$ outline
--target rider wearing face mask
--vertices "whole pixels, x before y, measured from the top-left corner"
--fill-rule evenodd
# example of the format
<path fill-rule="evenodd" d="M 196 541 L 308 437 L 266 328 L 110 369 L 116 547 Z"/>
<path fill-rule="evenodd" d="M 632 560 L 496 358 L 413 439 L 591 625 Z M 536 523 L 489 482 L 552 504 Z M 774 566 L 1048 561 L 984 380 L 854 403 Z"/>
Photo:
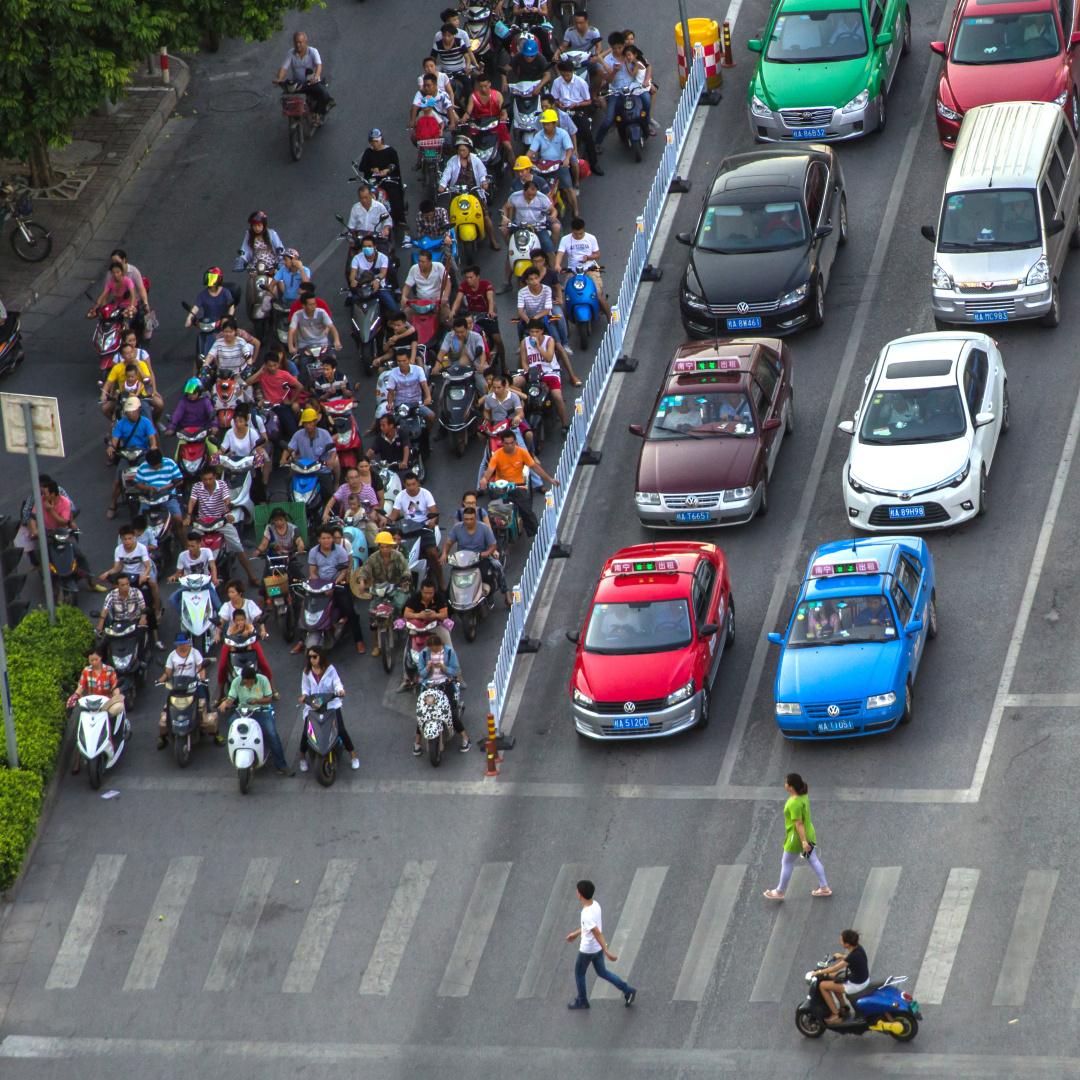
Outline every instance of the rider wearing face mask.
<path fill-rule="evenodd" d="M 361 274 L 370 270 L 379 280 L 378 294 L 380 302 L 387 313 L 395 312 L 400 310 L 392 291 L 388 286 L 387 277 L 389 270 L 389 261 L 386 255 L 377 251 L 374 238 L 370 235 L 365 235 L 361 240 L 360 250 L 350 263 L 349 280 L 350 288 L 356 290 Z"/>

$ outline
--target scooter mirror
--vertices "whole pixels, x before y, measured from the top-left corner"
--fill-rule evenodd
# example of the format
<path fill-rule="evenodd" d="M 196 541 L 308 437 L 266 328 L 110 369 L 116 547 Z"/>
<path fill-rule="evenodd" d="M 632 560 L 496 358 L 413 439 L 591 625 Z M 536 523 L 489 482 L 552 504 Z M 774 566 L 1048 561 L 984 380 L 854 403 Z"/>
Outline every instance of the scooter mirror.
<path fill-rule="evenodd" d="M 335 213 L 335 219 L 339 221 L 340 223 L 344 224 L 345 220 L 341 213 Z"/>

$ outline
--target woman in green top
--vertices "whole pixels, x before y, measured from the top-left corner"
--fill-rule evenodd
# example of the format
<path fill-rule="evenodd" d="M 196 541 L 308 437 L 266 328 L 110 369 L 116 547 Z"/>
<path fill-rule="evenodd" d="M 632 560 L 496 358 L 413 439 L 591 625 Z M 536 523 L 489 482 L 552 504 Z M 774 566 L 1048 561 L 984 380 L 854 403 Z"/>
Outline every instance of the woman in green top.
<path fill-rule="evenodd" d="M 811 893 L 816 897 L 828 897 L 833 895 L 827 883 L 823 867 L 816 853 L 816 834 L 811 819 L 808 802 L 808 787 L 799 774 L 791 773 L 786 776 L 785 787 L 790 796 L 784 807 L 785 838 L 780 881 L 776 888 L 763 892 L 766 899 L 783 900 L 797 858 L 806 856 L 818 879 L 820 886 Z"/>

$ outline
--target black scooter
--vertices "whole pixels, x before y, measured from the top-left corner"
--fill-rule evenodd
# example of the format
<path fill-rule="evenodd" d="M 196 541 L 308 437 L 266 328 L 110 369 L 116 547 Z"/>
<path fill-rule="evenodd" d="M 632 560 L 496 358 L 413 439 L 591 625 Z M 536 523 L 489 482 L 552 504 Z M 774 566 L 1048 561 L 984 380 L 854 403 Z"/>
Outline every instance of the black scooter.
<path fill-rule="evenodd" d="M 474 369 L 455 363 L 444 373 L 442 391 L 440 397 L 438 421 L 448 434 L 454 454 L 460 459 L 464 454 L 473 428 L 478 422 L 477 397 Z"/>
<path fill-rule="evenodd" d="M 20 330 L 20 312 L 7 312 L 4 306 L 0 302 L 0 375 L 13 371 L 22 363 L 25 358 Z"/>
<path fill-rule="evenodd" d="M 618 98 L 615 116 L 615 126 L 621 141 L 632 151 L 636 162 L 642 162 L 644 146 L 649 128 L 645 107 L 641 99 L 644 89 L 639 86 L 620 91 L 612 91 Z"/>
<path fill-rule="evenodd" d="M 544 381 L 542 369 L 539 364 L 534 364 L 529 370 L 526 381 L 524 409 L 525 420 L 533 434 L 533 455 L 538 453 L 554 422 L 555 409 L 550 389 Z"/>
<path fill-rule="evenodd" d="M 67 528 L 46 531 L 48 555 L 55 599 L 57 603 L 76 606 L 79 580 L 75 551 L 74 530 Z"/>
<path fill-rule="evenodd" d="M 192 745 L 199 737 L 199 698 L 196 693 L 202 682 L 195 676 L 174 676 L 173 680 L 167 684 L 168 694 L 165 711 L 166 717 L 166 735 L 171 739 L 177 764 L 182 768 L 188 765 Z"/>
<path fill-rule="evenodd" d="M 125 711 L 130 713 L 134 708 L 140 686 L 144 680 L 147 669 L 146 646 L 146 630 L 133 620 L 121 621 L 109 618 L 103 630 L 107 649 L 109 662 L 116 672 L 120 691 L 124 695 Z"/>
<path fill-rule="evenodd" d="M 305 703 L 311 707 L 305 721 L 308 742 L 314 749 L 315 760 L 314 769 L 317 780 L 324 787 L 330 787 L 336 779 L 337 759 L 341 742 L 337 724 L 339 709 L 331 706 L 335 695 L 311 695 Z"/>
<path fill-rule="evenodd" d="M 419 449 L 417 461 L 410 461 L 410 465 L 417 474 L 418 478 L 423 481 L 426 471 L 423 463 L 428 457 L 430 453 L 430 445 L 427 427 L 420 414 L 419 405 L 415 403 L 408 404 L 402 403 L 395 406 L 394 412 L 397 425 L 403 427 L 408 433 L 410 440 L 410 445 Z"/>

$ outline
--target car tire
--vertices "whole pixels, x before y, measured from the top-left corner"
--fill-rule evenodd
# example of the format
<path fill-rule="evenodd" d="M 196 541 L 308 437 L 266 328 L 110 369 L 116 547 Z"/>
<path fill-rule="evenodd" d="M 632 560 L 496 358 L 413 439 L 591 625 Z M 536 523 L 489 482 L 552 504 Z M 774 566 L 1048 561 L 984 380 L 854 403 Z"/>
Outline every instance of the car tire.
<path fill-rule="evenodd" d="M 936 590 L 932 589 L 930 600 L 928 607 L 927 622 L 927 639 L 932 640 L 936 638 L 938 634 L 938 617 L 936 607 Z"/>
<path fill-rule="evenodd" d="M 905 690 L 904 709 L 899 719 L 898 724 L 905 725 L 910 724 L 913 717 L 913 693 L 910 676 L 905 685 Z"/>
<path fill-rule="evenodd" d="M 912 44 L 911 21 L 911 16 L 909 7 L 905 6 L 904 13 L 904 23 L 901 50 L 901 55 L 906 56 L 911 52 Z"/>
<path fill-rule="evenodd" d="M 818 328 L 822 326 L 824 321 L 824 286 L 822 277 L 819 275 L 817 279 L 814 291 L 813 308 L 810 319 L 809 325 L 814 328 Z"/>
<path fill-rule="evenodd" d="M 985 516 L 988 510 L 989 506 L 987 490 L 987 478 L 985 464 L 980 468 L 980 482 L 977 511 L 977 516 L 981 517 Z"/>
<path fill-rule="evenodd" d="M 707 727 L 710 719 L 711 695 L 707 682 L 703 684 L 701 695 L 701 703 L 700 714 L 698 719 L 693 726 L 695 730 L 702 730 Z"/>
<path fill-rule="evenodd" d="M 838 246 L 845 246 L 848 240 L 848 216 L 846 198 L 846 194 L 842 193 L 840 198 L 839 217 L 839 225 Z"/>
<path fill-rule="evenodd" d="M 1041 323 L 1044 328 L 1056 328 L 1060 320 L 1060 300 L 1058 283 L 1055 280 L 1052 285 L 1051 304 L 1049 311 L 1041 318 Z"/>
<path fill-rule="evenodd" d="M 795 429 L 794 410 L 794 396 L 792 391 L 789 395 L 787 406 L 785 424 L 785 434 L 789 435 L 793 434 Z"/>
<path fill-rule="evenodd" d="M 877 119 L 876 132 L 880 133 L 884 131 L 887 123 L 887 117 L 886 94 L 884 89 L 882 89 L 878 99 L 878 115 Z"/>
<path fill-rule="evenodd" d="M 767 477 L 763 477 L 761 483 L 762 491 L 761 498 L 757 513 L 757 516 L 763 516 L 767 515 L 769 507 L 767 483 Z"/>
<path fill-rule="evenodd" d="M 1007 382 L 1003 389 L 1002 414 L 1000 430 L 1000 434 L 1004 435 L 1008 432 L 1011 426 L 1011 402 Z"/>

